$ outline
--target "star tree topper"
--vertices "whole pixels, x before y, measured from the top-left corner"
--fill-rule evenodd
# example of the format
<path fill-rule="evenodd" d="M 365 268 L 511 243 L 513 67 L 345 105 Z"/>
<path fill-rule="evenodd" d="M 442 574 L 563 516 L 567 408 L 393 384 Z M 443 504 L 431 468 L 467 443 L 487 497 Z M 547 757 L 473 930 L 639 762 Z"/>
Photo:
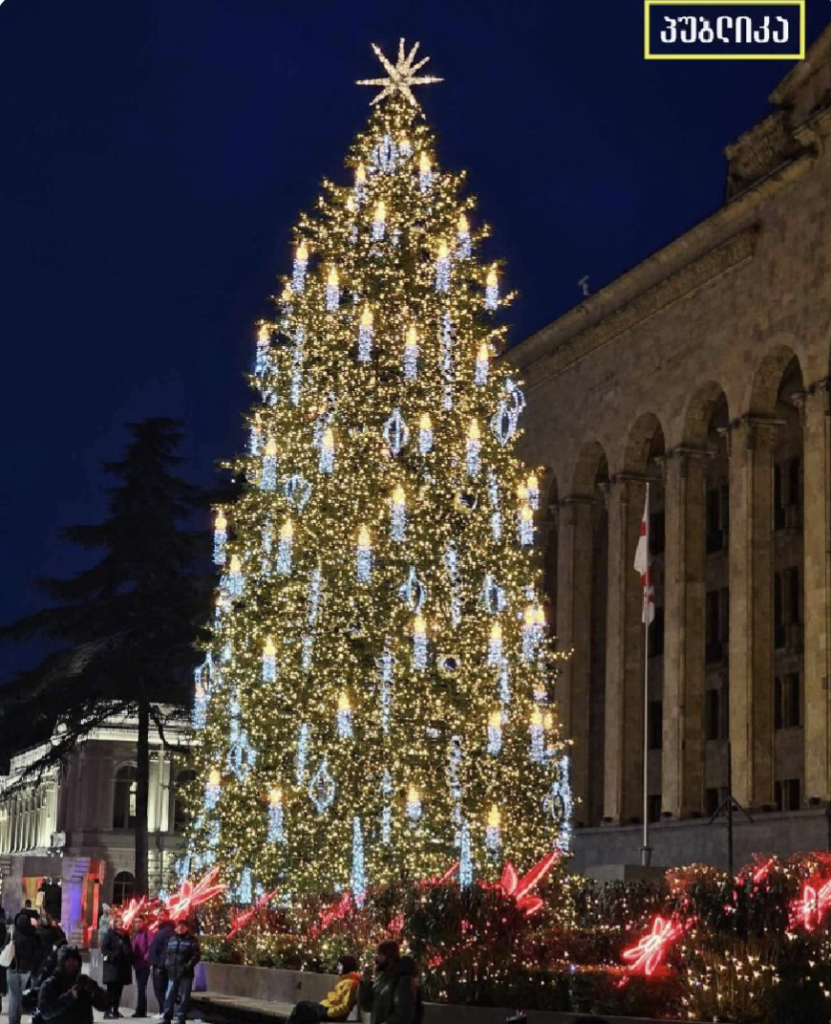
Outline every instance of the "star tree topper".
<path fill-rule="evenodd" d="M 383 86 L 383 91 L 373 98 L 370 105 L 375 105 L 397 91 L 401 92 L 412 106 L 418 109 L 419 105 L 411 90 L 411 86 L 440 83 L 443 79 L 428 75 L 420 76 L 416 74 L 431 58 L 426 57 L 415 63 L 414 62 L 420 43 L 416 42 L 409 53 L 405 55 L 405 40 L 400 39 L 397 62 L 394 66 L 385 56 L 378 45 L 372 44 L 373 50 L 390 77 L 365 80 L 360 80 L 355 84 L 371 86 Z"/>

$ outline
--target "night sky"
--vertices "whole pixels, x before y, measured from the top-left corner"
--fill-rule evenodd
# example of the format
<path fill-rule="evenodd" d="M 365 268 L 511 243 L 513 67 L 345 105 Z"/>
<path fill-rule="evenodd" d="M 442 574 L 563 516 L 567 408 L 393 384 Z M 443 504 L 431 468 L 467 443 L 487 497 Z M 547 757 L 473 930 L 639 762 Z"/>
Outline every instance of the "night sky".
<path fill-rule="evenodd" d="M 343 156 L 366 117 L 373 91 L 351 83 L 382 74 L 369 45 L 377 41 L 391 56 L 400 36 L 419 41 L 444 83 L 419 90 L 424 110 L 438 133 L 442 165 L 468 169 L 481 215 L 495 227 L 490 252 L 509 261 L 509 285 L 520 289 L 510 334 L 514 344 L 579 301 L 578 280 L 587 273 L 596 290 L 711 212 L 722 200 L 726 175 L 721 149 L 766 113 L 768 94 L 791 65 L 780 62 L 643 62 L 641 0 L 423 0 L 419 3 L 372 0 L 0 0 L 0 335 L 3 345 L 2 435 L 4 463 L 0 495 L 0 622 L 37 608 L 33 577 L 71 573 L 83 557 L 56 538 L 61 525 L 99 520 L 107 510 L 98 463 L 121 454 L 124 422 L 162 414 L 185 421 L 192 478 L 211 483 L 216 462 L 242 448 L 241 416 L 249 400 L 242 375 L 253 363 L 253 320 L 269 312 L 267 299 L 290 262 L 290 231 L 299 211 L 314 203 L 323 174 L 344 180 Z M 829 0 L 808 0 L 809 43 L 831 19 Z M 0 682 L 23 662 L 27 652 L 0 650 Z"/>

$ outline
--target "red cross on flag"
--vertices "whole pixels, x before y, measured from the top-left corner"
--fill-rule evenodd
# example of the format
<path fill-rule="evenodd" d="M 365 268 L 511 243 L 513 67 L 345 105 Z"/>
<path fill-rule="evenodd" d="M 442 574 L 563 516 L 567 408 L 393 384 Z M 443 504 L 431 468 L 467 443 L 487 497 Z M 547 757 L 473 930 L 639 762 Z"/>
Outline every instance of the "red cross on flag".
<path fill-rule="evenodd" d="M 642 623 L 651 624 L 655 616 L 655 592 L 652 567 L 649 548 L 649 489 L 647 484 L 645 504 L 633 569 L 639 573 L 643 592 L 642 615 Z"/>

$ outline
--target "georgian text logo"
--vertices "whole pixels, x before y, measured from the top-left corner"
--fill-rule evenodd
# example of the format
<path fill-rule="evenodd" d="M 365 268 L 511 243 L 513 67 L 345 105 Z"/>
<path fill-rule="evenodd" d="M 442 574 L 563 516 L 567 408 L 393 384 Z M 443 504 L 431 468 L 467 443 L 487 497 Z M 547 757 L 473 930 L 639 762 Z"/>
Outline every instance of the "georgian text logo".
<path fill-rule="evenodd" d="M 800 60 L 805 58 L 806 20 L 806 0 L 645 0 L 645 59 L 652 60 Z"/>

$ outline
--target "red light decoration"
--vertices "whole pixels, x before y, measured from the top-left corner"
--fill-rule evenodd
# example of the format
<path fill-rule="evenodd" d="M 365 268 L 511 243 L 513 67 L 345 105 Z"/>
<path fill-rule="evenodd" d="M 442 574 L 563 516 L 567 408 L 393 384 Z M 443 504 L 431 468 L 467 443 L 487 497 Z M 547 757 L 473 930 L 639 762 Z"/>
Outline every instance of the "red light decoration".
<path fill-rule="evenodd" d="M 552 851 L 541 860 L 524 876 L 520 878 L 516 869 L 510 861 L 506 862 L 501 878 L 497 883 L 482 883 L 484 888 L 501 889 L 506 896 L 514 898 L 518 907 L 524 911 L 526 917 L 530 917 L 541 909 L 544 905 L 544 900 L 538 896 L 529 895 L 531 891 L 546 877 L 560 856 L 560 851 Z"/>
<path fill-rule="evenodd" d="M 277 894 L 278 890 L 276 889 L 265 894 L 249 909 L 233 917 L 231 923 L 231 929 L 225 937 L 228 941 L 250 923 L 258 911 L 264 909 L 273 897 Z"/>
<path fill-rule="evenodd" d="M 825 881 L 814 878 L 805 883 L 801 895 L 791 903 L 791 920 L 792 926 L 801 926 L 807 931 L 813 931 L 821 922 L 831 905 L 831 880 Z"/>
<path fill-rule="evenodd" d="M 214 866 L 204 877 L 194 884 L 187 878 L 182 883 L 180 889 L 169 897 L 166 905 L 174 922 L 184 919 L 198 906 L 203 904 L 225 891 L 227 885 L 217 882 L 220 870 L 219 866 Z"/>
<path fill-rule="evenodd" d="M 653 921 L 651 931 L 642 937 L 637 944 L 623 951 L 622 958 L 629 963 L 627 969 L 630 975 L 640 974 L 651 977 L 661 965 L 668 950 L 683 934 L 686 926 L 681 922 L 656 916 Z"/>
<path fill-rule="evenodd" d="M 353 905 L 352 894 L 347 890 L 342 895 L 339 901 L 331 907 L 321 913 L 317 924 L 310 929 L 310 935 L 314 938 L 322 931 L 329 927 L 333 923 L 346 917 L 352 909 Z"/>
<path fill-rule="evenodd" d="M 120 910 L 118 913 L 124 928 L 130 929 L 135 919 L 140 913 L 145 912 L 148 908 L 148 900 L 145 895 L 139 899 L 131 898 L 127 906 Z"/>

